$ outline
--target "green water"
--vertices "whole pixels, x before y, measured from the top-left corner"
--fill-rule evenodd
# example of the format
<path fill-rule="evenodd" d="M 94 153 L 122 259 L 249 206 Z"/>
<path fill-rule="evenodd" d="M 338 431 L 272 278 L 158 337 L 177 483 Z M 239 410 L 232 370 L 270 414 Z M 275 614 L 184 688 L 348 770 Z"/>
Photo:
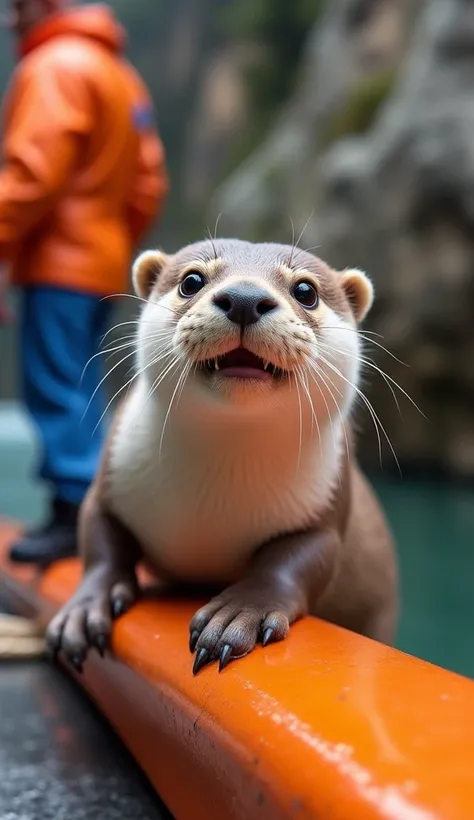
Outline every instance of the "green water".
<path fill-rule="evenodd" d="M 468 676 L 474 676 L 474 489 L 448 484 L 377 480 L 373 482 L 388 517 L 396 538 L 400 564 L 401 582 L 401 620 L 397 644 L 402 650 Z"/>
<path fill-rule="evenodd" d="M 396 537 L 401 571 L 402 614 L 397 644 L 402 650 L 474 678 L 474 489 L 449 485 L 377 479 L 373 483 L 385 509 Z M 15 404 L 0 403 L 0 513 L 29 522 L 38 520 L 44 508 L 46 497 L 44 489 L 33 482 L 31 476 L 37 454 L 34 437 L 25 417 Z"/>

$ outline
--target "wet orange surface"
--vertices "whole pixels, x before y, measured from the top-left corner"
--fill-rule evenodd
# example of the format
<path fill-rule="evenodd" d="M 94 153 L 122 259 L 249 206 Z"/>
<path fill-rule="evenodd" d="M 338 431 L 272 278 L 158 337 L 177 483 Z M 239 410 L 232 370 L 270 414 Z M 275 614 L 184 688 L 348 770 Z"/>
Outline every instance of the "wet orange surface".
<path fill-rule="evenodd" d="M 288 641 L 257 651 L 218 674 L 215 666 L 205 668 L 195 679 L 191 673 L 191 656 L 188 649 L 188 621 L 200 602 L 153 600 L 140 603 L 116 625 L 113 643 L 115 657 L 102 661 L 94 654 L 86 665 L 83 683 L 126 742 L 178 820 L 313 818 L 335 820 L 356 820 L 360 818 L 395 818 L 399 820 L 426 820 L 436 818 L 471 820 L 474 816 L 474 682 L 314 619 L 307 619 L 294 626 Z M 72 593 L 81 572 L 75 561 L 56 565 L 40 578 L 28 570 L 19 571 L 1 563 L 5 587 L 21 601 L 34 599 L 40 606 L 57 606 Z M 0 540 L 4 545 L 10 533 L 5 525 Z"/>

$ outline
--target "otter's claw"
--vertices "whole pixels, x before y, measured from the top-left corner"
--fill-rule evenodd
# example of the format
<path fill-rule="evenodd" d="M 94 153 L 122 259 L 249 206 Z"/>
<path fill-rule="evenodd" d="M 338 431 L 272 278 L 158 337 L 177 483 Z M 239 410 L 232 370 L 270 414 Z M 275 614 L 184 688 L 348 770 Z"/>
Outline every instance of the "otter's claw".
<path fill-rule="evenodd" d="M 109 643 L 107 635 L 103 634 L 98 634 L 93 638 L 92 642 L 101 657 L 104 658 Z"/>
<path fill-rule="evenodd" d="M 267 627 L 269 628 L 266 628 L 263 635 L 262 642 L 263 647 L 266 647 L 272 640 L 273 635 L 274 631 L 271 627 Z"/>
<path fill-rule="evenodd" d="M 190 649 L 197 652 L 193 670 L 194 675 L 207 664 L 215 660 L 219 660 L 219 671 L 225 669 L 230 662 L 243 657 L 252 651 L 259 641 L 266 647 L 270 643 L 282 640 L 288 635 L 290 623 L 294 618 L 294 600 L 288 599 L 284 589 L 263 588 L 262 584 L 249 581 L 239 583 L 228 589 L 196 613 L 190 624 Z"/>
<path fill-rule="evenodd" d="M 200 670 L 202 668 L 208 663 L 209 663 L 212 659 L 209 653 L 206 648 L 202 648 L 198 650 L 193 667 L 193 674 L 196 675 Z"/>
<path fill-rule="evenodd" d="M 134 575 L 107 574 L 101 567 L 100 570 L 87 576 L 75 595 L 55 617 L 51 622 L 47 631 L 47 646 L 50 654 L 55 660 L 60 652 L 76 671 L 81 673 L 90 649 L 94 647 L 103 658 L 108 647 L 113 620 L 128 611 L 136 599 L 138 590 Z"/>
<path fill-rule="evenodd" d="M 194 653 L 200 633 L 196 630 L 191 633 L 190 638 L 189 644 L 190 652 Z"/>
<path fill-rule="evenodd" d="M 230 662 L 232 658 L 232 645 L 226 644 L 223 648 L 220 655 L 219 664 L 219 672 L 223 671 L 223 670 Z"/>

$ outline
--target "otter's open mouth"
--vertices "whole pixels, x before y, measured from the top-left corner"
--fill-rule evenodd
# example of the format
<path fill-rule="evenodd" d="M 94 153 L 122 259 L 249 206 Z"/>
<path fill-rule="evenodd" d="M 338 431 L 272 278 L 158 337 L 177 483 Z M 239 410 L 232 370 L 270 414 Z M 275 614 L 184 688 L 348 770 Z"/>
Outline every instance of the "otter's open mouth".
<path fill-rule="evenodd" d="M 206 360 L 200 363 L 201 370 L 206 374 L 217 373 L 223 377 L 231 377 L 245 379 L 256 379 L 265 380 L 274 377 L 282 377 L 285 372 L 270 362 L 264 360 L 243 347 L 239 347 L 223 355 L 216 358 Z"/>

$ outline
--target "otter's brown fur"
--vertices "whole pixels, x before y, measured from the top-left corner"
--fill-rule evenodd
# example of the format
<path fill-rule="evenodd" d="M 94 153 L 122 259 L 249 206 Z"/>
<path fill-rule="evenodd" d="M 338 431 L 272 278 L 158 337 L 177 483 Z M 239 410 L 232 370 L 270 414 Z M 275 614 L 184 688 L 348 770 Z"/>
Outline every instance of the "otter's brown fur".
<path fill-rule="evenodd" d="M 154 340 L 146 323 L 158 326 L 182 357 L 183 367 L 195 364 L 190 386 L 184 378 L 181 405 L 161 460 L 164 430 L 162 406 L 177 382 L 158 371 L 161 388 L 151 392 L 152 411 L 141 410 L 137 428 L 127 422 L 138 391 L 149 386 L 143 373 L 116 413 L 100 469 L 81 511 L 80 540 L 86 575 L 76 595 L 49 625 L 48 640 L 52 652 L 62 651 L 80 669 L 90 645 L 105 651 L 113 619 L 130 607 L 139 595 L 134 568 L 144 557 L 159 574 L 176 581 L 219 580 L 225 588 L 192 618 L 189 645 L 196 654 L 194 671 L 217 658 L 221 667 L 252 650 L 258 641 L 265 644 L 285 638 L 293 621 L 310 613 L 385 643 L 393 642 L 397 617 L 397 569 L 391 536 L 375 496 L 358 468 L 352 440 L 350 418 L 358 372 L 351 360 L 358 359 L 356 326 L 370 307 L 373 289 L 360 270 L 337 272 L 309 253 L 278 245 L 253 245 L 235 240 L 218 240 L 190 246 L 171 257 L 156 251 L 141 256 L 134 269 L 135 289 L 146 302 L 137 342 L 145 367 L 159 367 L 143 351 Z M 179 528 L 168 503 L 161 510 L 158 488 L 177 478 L 184 494 L 194 481 L 209 508 L 201 542 L 192 521 L 200 521 L 200 508 L 187 499 L 191 532 Z M 276 376 L 233 380 L 207 365 L 237 347 L 269 361 Z M 213 446 L 225 467 L 220 481 L 212 471 L 213 455 L 208 472 L 200 475 L 199 445 L 205 456 Z M 179 287 L 188 275 L 202 277 L 202 289 L 191 298 L 184 297 Z M 236 482 L 233 465 L 241 458 L 249 477 L 260 476 L 251 487 Z M 302 283 L 316 292 L 315 306 L 300 305 L 295 288 Z M 240 292 L 245 295 L 239 329 L 228 305 Z M 308 378 L 300 383 L 310 399 L 304 409 L 292 386 L 302 372 Z M 249 317 L 248 306 L 257 290 L 260 298 L 261 314 Z M 199 569 L 205 555 L 213 577 L 200 577 Z M 316 422 L 320 440 L 318 449 L 314 431 L 303 425 L 309 419 Z M 186 543 L 176 560 L 177 534 L 181 532 Z M 234 501 L 239 513 L 225 517 L 224 509 Z M 244 527 L 246 513 L 255 518 L 252 530 Z M 337 367 L 328 359 L 330 347 L 337 355 Z M 265 441 L 267 427 L 276 434 Z M 225 497 L 237 487 L 237 498 Z M 157 505 L 145 502 L 145 491 Z M 269 463 L 257 467 L 257 457 Z M 303 472 L 314 463 L 316 472 Z"/>

